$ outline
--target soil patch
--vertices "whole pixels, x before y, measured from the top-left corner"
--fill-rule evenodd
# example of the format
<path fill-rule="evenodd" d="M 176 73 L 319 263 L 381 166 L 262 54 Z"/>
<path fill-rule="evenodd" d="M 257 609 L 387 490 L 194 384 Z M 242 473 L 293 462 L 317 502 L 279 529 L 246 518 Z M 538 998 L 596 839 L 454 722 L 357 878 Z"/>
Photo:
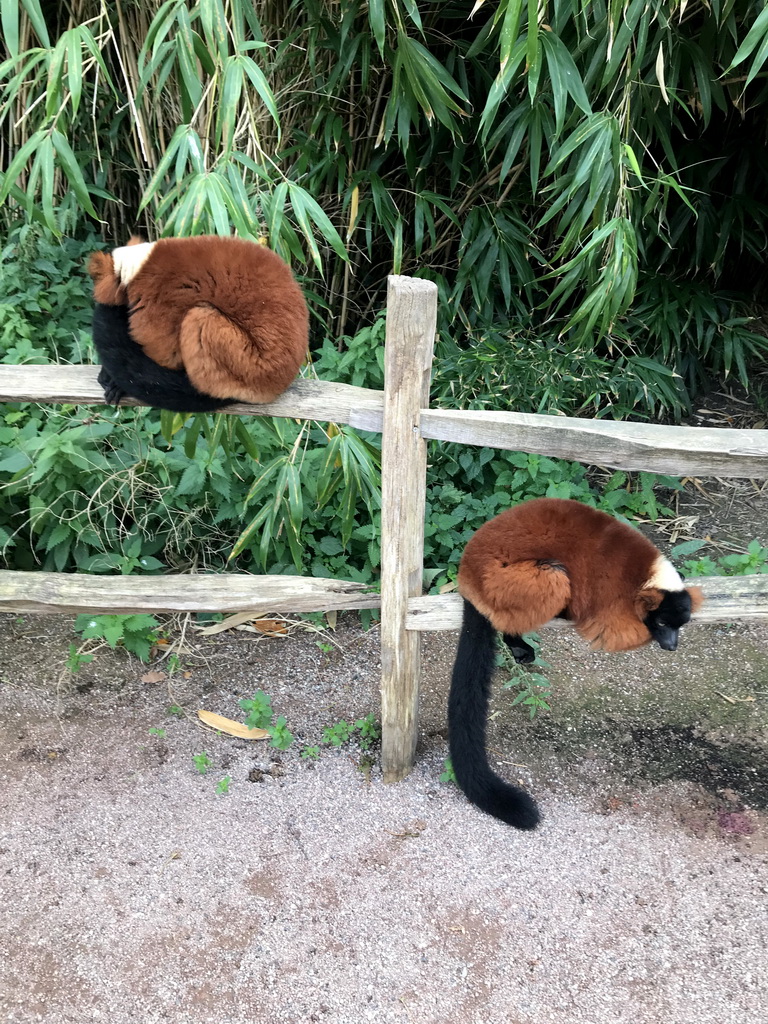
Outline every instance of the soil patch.
<path fill-rule="evenodd" d="M 534 835 L 518 833 L 476 812 L 453 786 L 439 780 L 446 754 L 445 707 L 456 634 L 425 636 L 421 739 L 415 771 L 402 784 L 383 786 L 376 761 L 353 744 L 303 760 L 301 749 L 319 744 L 325 726 L 379 712 L 379 633 L 362 631 L 350 615 L 330 637 L 304 632 L 265 636 L 241 631 L 203 639 L 188 629 L 178 671 L 170 678 L 148 682 L 146 668 L 120 651 L 102 650 L 71 682 L 62 672 L 72 637 L 70 620 L 1 616 L 0 775 L 3 797 L 0 867 L 3 883 L 0 1018 L 8 1023 L 118 1021 L 230 1024 L 257 1022 L 550 1024 L 762 1024 L 768 996 L 764 959 L 768 941 L 765 755 L 768 627 L 690 627 L 676 656 L 653 650 L 613 656 L 591 653 L 567 629 L 542 634 L 553 689 L 552 712 L 530 723 L 500 679 L 494 691 L 490 745 L 498 770 L 529 785 L 543 807 L 545 822 Z M 269 693 L 276 713 L 285 715 L 297 741 L 285 752 L 203 731 L 193 713 L 200 707 L 239 718 L 238 700 L 260 688 Z M 193 757 L 206 751 L 212 764 L 205 775 L 196 772 Z"/>

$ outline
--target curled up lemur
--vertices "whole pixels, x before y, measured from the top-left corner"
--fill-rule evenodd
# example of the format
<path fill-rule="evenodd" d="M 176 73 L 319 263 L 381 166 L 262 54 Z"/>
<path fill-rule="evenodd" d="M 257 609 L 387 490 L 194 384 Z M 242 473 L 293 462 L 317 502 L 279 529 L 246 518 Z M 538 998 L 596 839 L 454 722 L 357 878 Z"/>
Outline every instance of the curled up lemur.
<path fill-rule="evenodd" d="M 146 404 L 175 411 L 213 411 L 234 401 L 264 403 L 271 402 L 292 383 L 306 355 L 308 340 L 308 313 L 304 297 L 287 264 L 276 254 L 258 243 L 231 237 L 201 236 L 145 242 L 135 238 L 111 252 L 92 253 L 87 267 L 94 283 L 93 339 L 103 365 L 98 379 L 104 388 L 107 403 L 117 403 L 124 394 Z"/>

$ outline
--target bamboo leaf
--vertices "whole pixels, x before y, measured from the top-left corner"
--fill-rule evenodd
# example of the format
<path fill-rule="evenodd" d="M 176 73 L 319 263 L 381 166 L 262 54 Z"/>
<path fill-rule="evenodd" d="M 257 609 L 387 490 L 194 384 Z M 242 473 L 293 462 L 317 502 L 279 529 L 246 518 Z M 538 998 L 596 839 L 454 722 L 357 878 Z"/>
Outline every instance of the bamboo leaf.
<path fill-rule="evenodd" d="M 293 182 L 287 183 L 293 211 L 300 225 L 309 246 L 318 269 L 322 272 L 322 265 L 311 225 L 312 222 L 318 227 L 323 238 L 344 261 L 349 259 L 343 242 L 330 220 L 314 198 L 302 187 Z"/>
<path fill-rule="evenodd" d="M 139 207 L 139 211 L 143 210 L 152 199 L 156 197 L 160 186 L 169 169 L 172 162 L 177 158 L 180 147 L 185 143 L 190 126 L 185 123 L 177 127 L 160 161 L 154 174 L 146 187 Z"/>
<path fill-rule="evenodd" d="M 562 81 L 575 104 L 587 115 L 592 115 L 592 108 L 583 81 L 572 56 L 561 39 L 554 31 L 541 33 L 541 38 L 545 48 L 549 48 L 557 64 Z"/>
<path fill-rule="evenodd" d="M 280 455 L 267 464 L 257 478 L 253 482 L 246 498 L 245 503 L 247 505 L 265 489 L 267 481 L 271 479 L 279 468 L 284 462 L 286 456 Z"/>
<path fill-rule="evenodd" d="M 197 71 L 194 36 L 188 11 L 184 5 L 178 5 L 176 9 L 176 18 L 177 30 L 175 38 L 176 57 L 181 79 L 181 95 L 184 120 L 190 120 L 202 97 L 203 88 Z"/>
<path fill-rule="evenodd" d="M 43 47 L 50 48 L 50 39 L 44 17 L 40 5 L 39 0 L 22 0 L 22 4 L 38 39 Z"/>
<path fill-rule="evenodd" d="M 289 463 L 286 467 L 287 473 L 287 489 L 289 520 L 297 538 L 299 537 L 303 520 L 303 497 L 298 467 Z"/>
<path fill-rule="evenodd" d="M 768 30 L 756 53 L 746 79 L 745 86 L 748 86 L 755 78 L 761 70 L 768 57 Z"/>
<path fill-rule="evenodd" d="M 226 60 L 228 53 L 228 36 L 226 19 L 222 0 L 199 0 L 200 19 L 208 48 L 211 52 L 216 54 L 221 61 Z"/>
<path fill-rule="evenodd" d="M 232 150 L 235 128 L 244 81 L 244 72 L 243 61 L 248 58 L 237 56 L 225 58 L 220 97 L 221 101 L 219 115 L 217 119 L 217 145 L 221 144 L 226 152 Z"/>
<path fill-rule="evenodd" d="M 30 157 L 42 143 L 46 133 L 42 130 L 38 130 L 21 145 L 2 176 L 2 186 L 0 190 L 0 203 L 4 202 L 25 167 Z"/>
<path fill-rule="evenodd" d="M 55 190 L 55 164 L 53 142 L 50 136 L 46 135 L 36 153 L 35 160 L 39 167 L 41 179 L 40 193 L 42 209 L 46 224 L 55 232 L 59 232 L 53 205 Z M 33 197 L 29 196 L 30 204 Z M 28 205 L 28 215 L 30 210 Z"/>
<path fill-rule="evenodd" d="M 13 59 L 19 55 L 19 5 L 17 0 L 4 0 L 0 5 L 0 23 L 6 48 Z"/>
<path fill-rule="evenodd" d="M 272 117 L 278 131 L 278 137 L 280 137 L 280 119 L 274 95 L 262 71 L 251 57 L 242 57 L 244 69 L 252 85 Z"/>
<path fill-rule="evenodd" d="M 76 28 L 65 34 L 68 36 L 67 44 L 67 71 L 68 85 L 72 101 L 72 115 L 76 115 L 81 100 L 83 81 L 82 44 L 82 28 Z"/>
<path fill-rule="evenodd" d="M 274 190 L 270 198 L 270 202 L 267 220 L 270 246 L 274 249 L 277 245 L 283 230 L 284 207 L 288 192 L 288 183 L 283 180 Z"/>
<path fill-rule="evenodd" d="M 754 51 L 763 44 L 768 35 L 768 6 L 761 10 L 735 54 L 726 72 L 729 72 L 741 63 Z M 752 71 L 760 70 L 753 65 Z"/>
<path fill-rule="evenodd" d="M 47 117 L 52 117 L 56 114 L 61 103 L 63 90 L 62 85 L 63 71 L 67 48 L 67 32 L 59 40 L 53 49 L 48 66 L 45 109 Z"/>
<path fill-rule="evenodd" d="M 657 79 L 664 102 L 669 105 L 670 101 L 665 82 L 663 43 L 660 43 L 655 65 L 655 70 Z"/>
<path fill-rule="evenodd" d="M 385 0 L 369 0 L 368 5 L 368 18 L 375 41 L 381 55 L 384 56 L 384 50 L 386 26 L 386 15 Z"/>
<path fill-rule="evenodd" d="M 513 53 L 519 34 L 523 0 L 507 0 L 505 7 L 500 36 L 500 73 L 503 74 L 507 66 L 513 57 Z"/>

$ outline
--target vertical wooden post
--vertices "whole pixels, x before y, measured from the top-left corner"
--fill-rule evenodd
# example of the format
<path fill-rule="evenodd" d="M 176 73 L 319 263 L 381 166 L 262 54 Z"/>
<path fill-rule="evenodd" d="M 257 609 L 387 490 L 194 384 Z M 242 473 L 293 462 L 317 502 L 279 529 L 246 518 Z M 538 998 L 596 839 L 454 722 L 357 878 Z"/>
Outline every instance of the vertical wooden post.
<path fill-rule="evenodd" d="M 413 766 L 418 730 L 418 705 L 420 674 L 420 633 L 406 630 L 407 601 L 422 593 L 424 526 L 426 483 L 426 443 L 420 433 L 420 410 L 427 407 L 437 314 L 437 289 L 434 283 L 401 276 L 389 276 L 388 285 L 385 355 L 384 416 L 382 446 L 381 656 L 382 660 L 382 762 L 385 782 L 395 782 L 406 776 Z"/>

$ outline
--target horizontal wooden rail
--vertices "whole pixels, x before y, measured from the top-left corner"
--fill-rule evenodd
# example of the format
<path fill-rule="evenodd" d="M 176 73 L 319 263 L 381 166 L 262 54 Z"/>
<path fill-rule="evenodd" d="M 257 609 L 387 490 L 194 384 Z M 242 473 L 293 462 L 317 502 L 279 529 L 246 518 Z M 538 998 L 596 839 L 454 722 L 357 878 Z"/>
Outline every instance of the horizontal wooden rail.
<path fill-rule="evenodd" d="M 382 392 L 333 382 L 299 379 L 274 402 L 262 405 L 235 402 L 221 411 L 229 414 L 288 417 L 349 424 L 360 429 L 378 432 L 382 430 L 384 400 Z M 104 404 L 104 392 L 97 379 L 100 366 L 72 365 L 0 365 L 0 401 L 17 402 L 27 401 L 45 403 Z M 138 406 L 142 403 L 126 397 L 121 402 L 121 406 Z"/>
<path fill-rule="evenodd" d="M 189 612 L 201 611 L 224 612 L 251 611 L 256 614 L 380 608 L 380 595 L 362 583 L 312 577 L 235 574 L 178 574 L 162 576 L 100 576 L 39 572 L 0 571 L 0 612 L 70 613 Z M 703 623 L 768 620 L 768 574 L 739 577 L 704 577 L 689 581 L 703 588 L 707 600 L 693 620 Z M 417 596 L 408 600 L 407 629 L 418 631 L 455 630 L 461 626 L 461 598 L 454 594 Z M 564 620 L 552 620 L 549 627 L 569 626 Z"/>
<path fill-rule="evenodd" d="M 681 476 L 694 475 L 728 477 L 768 477 L 768 429 L 682 427 L 619 421 L 570 418 L 550 415 L 487 411 L 429 409 L 421 412 L 421 432 L 424 437 L 495 448 L 522 451 L 626 470 L 638 470 Z"/>
<path fill-rule="evenodd" d="M 755 621 L 768 619 L 768 575 L 751 575 L 739 577 L 709 577 L 693 578 L 688 581 L 691 585 L 700 586 L 705 593 L 705 602 L 692 621 L 699 623 L 731 622 L 738 620 Z M 407 628 L 420 631 L 445 630 L 455 630 L 461 627 L 462 601 L 457 593 L 441 595 L 428 595 L 412 599 L 408 603 Z M 548 627 L 560 627 L 571 626 L 567 621 L 556 619 L 549 622 Z"/>
<path fill-rule="evenodd" d="M 502 449 L 523 451 L 625 470 L 655 472 L 676 475 L 768 478 L 768 430 L 688 427 L 510 412 L 429 409 L 421 409 L 421 435 L 425 438 Z M 274 402 L 260 406 L 236 402 L 222 411 L 230 414 L 290 417 L 342 423 L 373 432 L 382 431 L 384 398 L 380 391 L 331 382 L 299 379 Z M 97 381 L 98 365 L 0 365 L 0 401 L 27 401 L 47 403 L 103 404 L 103 391 Z M 127 397 L 121 405 L 132 406 L 141 404 Z"/>
<path fill-rule="evenodd" d="M 195 611 L 228 612 L 251 611 L 255 614 L 356 609 L 372 609 L 380 607 L 380 596 L 363 583 L 322 578 L 281 575 L 215 574 L 178 574 L 163 576 L 106 576 L 40 572 L 4 571 L 0 574 L 0 612 L 69 613 L 191 612 Z"/>

